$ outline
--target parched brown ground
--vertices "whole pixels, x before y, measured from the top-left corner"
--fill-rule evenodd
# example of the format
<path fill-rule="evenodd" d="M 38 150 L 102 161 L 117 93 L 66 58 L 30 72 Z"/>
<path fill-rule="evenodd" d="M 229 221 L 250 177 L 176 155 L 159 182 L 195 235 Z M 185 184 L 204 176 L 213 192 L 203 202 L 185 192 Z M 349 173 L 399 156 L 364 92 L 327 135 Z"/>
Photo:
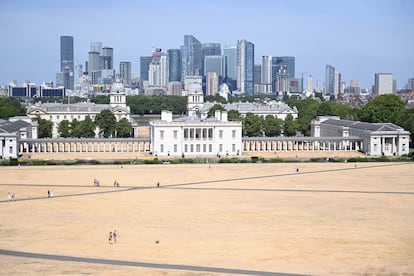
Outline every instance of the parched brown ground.
<path fill-rule="evenodd" d="M 129 165 L 18 167 L 0 167 L 0 275 L 213 275 L 217 271 L 224 275 L 248 273 L 259 275 L 267 272 L 315 275 L 414 275 L 414 163 L 358 163 L 356 169 L 352 163 L 282 163 L 278 164 L 214 164 L 180 165 Z M 115 229 L 119 233 L 118 244 L 107 244 L 108 233 Z M 16 193 L 16 202 L 7 202 L 7 192 Z M 102 187 L 92 187 L 93 178 L 99 178 Z M 15 257 L 10 254 L 30 253 L 25 257 Z M 53 190 L 54 198 L 47 198 L 47 190 Z M 121 187 L 112 187 L 116 178 Z M 76 258 L 65 261 L 64 256 Z M 161 188 L 155 187 L 158 180 Z M 109 265 L 105 260 L 113 260 Z"/>

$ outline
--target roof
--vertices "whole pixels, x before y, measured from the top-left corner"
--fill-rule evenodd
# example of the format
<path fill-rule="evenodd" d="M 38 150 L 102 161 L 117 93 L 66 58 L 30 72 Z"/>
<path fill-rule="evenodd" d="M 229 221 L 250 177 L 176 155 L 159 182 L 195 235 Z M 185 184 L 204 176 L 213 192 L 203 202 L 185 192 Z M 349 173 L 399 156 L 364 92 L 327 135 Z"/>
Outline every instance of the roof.
<path fill-rule="evenodd" d="M 296 110 L 283 103 L 274 103 L 270 104 L 256 103 L 244 102 L 240 102 L 238 103 L 228 103 L 223 105 L 224 107 L 227 111 L 232 110 L 236 110 L 240 112 L 241 113 L 249 113 L 247 112 L 258 113 L 262 112 L 265 113 L 276 113 L 293 112 L 297 112 Z M 203 107 L 201 108 L 202 112 L 208 112 L 210 109 L 216 103 L 204 103 Z"/>
<path fill-rule="evenodd" d="M 17 120 L 19 121 L 11 122 L 7 121 L 0 124 L 0 130 L 2 130 L 4 132 L 11 133 L 19 131 L 22 128 L 27 127 L 32 125 L 22 120 Z"/>
<path fill-rule="evenodd" d="M 348 127 L 361 130 L 376 131 L 404 131 L 404 129 L 394 124 L 390 123 L 371 123 L 355 121 L 345 120 L 329 119 L 322 122 L 322 123 L 334 125 L 339 126 Z"/>
<path fill-rule="evenodd" d="M 121 109 L 125 109 L 124 107 L 118 106 L 111 107 L 109 104 L 98 104 L 87 102 L 72 104 L 49 103 L 43 103 L 39 105 L 33 105 L 28 108 L 27 113 L 30 113 L 36 110 L 40 110 L 46 113 L 57 112 L 65 112 L 69 113 L 74 112 L 74 113 L 85 112 L 83 113 L 90 112 L 94 112 L 98 113 L 103 110 L 107 109 L 111 110 L 115 109 L 117 110 Z"/>

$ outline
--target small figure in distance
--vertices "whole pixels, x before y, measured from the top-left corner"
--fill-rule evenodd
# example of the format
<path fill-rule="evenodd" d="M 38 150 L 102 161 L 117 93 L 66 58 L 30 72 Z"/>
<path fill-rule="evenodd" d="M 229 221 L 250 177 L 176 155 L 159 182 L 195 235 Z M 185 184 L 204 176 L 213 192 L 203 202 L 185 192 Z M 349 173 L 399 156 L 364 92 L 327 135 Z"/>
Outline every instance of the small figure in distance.
<path fill-rule="evenodd" d="M 157 185 L 157 187 L 160 187 L 160 182 L 158 180 Z"/>
<path fill-rule="evenodd" d="M 109 232 L 108 243 L 111 244 L 112 244 L 112 239 L 113 237 L 112 232 Z"/>
<path fill-rule="evenodd" d="M 296 173 L 299 173 L 299 168 L 296 168 Z"/>
<path fill-rule="evenodd" d="M 50 190 L 47 191 L 48 195 L 48 198 L 50 198 Z"/>
<path fill-rule="evenodd" d="M 117 233 L 115 229 L 113 232 L 113 238 L 115 244 L 117 241 Z"/>

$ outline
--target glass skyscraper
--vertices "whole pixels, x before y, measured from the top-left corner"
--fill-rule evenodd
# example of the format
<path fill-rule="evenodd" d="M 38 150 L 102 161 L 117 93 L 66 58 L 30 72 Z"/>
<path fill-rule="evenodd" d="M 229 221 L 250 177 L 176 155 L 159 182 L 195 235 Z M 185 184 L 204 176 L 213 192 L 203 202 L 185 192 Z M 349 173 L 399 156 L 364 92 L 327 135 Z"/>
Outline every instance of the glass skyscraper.
<path fill-rule="evenodd" d="M 334 67 L 330 65 L 326 65 L 325 72 L 325 95 L 335 96 L 334 95 L 335 87 L 334 89 L 335 81 L 335 69 Z"/>
<path fill-rule="evenodd" d="M 248 95 L 253 95 L 254 91 L 254 44 L 244 39 L 238 40 L 237 51 L 237 87 L 241 93 Z"/>
<path fill-rule="evenodd" d="M 120 62 L 120 77 L 122 81 L 125 85 L 129 87 L 131 84 L 131 62 Z"/>
<path fill-rule="evenodd" d="M 62 84 L 68 89 L 73 89 L 74 87 L 74 41 L 73 36 L 61 36 L 60 39 L 60 51 L 61 71 L 59 72 L 63 73 L 63 82 Z"/>
<path fill-rule="evenodd" d="M 170 49 L 167 51 L 169 62 L 169 82 L 181 82 L 181 70 L 182 72 L 181 65 L 181 50 L 179 49 Z"/>
<path fill-rule="evenodd" d="M 187 76 L 197 76 L 201 75 L 202 71 L 202 46 L 201 42 L 191 35 L 184 35 L 184 44 L 181 48 L 182 62 L 182 80 Z"/>
<path fill-rule="evenodd" d="M 234 80 L 238 79 L 237 78 L 237 46 L 225 46 L 223 51 L 226 59 L 226 76 L 231 79 Z"/>
<path fill-rule="evenodd" d="M 140 59 L 140 76 L 141 82 L 146 81 L 150 80 L 149 79 L 148 70 L 149 72 L 149 66 L 152 61 L 152 56 L 141 56 Z"/>

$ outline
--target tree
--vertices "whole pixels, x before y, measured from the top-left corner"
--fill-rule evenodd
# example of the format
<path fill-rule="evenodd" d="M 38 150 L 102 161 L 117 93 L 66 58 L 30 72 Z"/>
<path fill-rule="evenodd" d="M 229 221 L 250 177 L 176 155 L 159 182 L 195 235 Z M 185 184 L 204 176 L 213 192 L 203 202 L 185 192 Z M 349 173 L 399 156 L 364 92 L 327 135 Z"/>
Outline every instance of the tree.
<path fill-rule="evenodd" d="M 285 119 L 284 122 L 283 128 L 283 132 L 285 136 L 295 136 L 296 134 L 297 128 L 297 124 L 292 115 L 290 114 L 288 114 Z"/>
<path fill-rule="evenodd" d="M 243 134 L 244 136 L 253 137 L 258 137 L 263 136 L 262 125 L 262 121 L 261 117 L 258 116 L 251 113 L 247 113 L 247 114 L 243 121 Z"/>
<path fill-rule="evenodd" d="M 263 121 L 263 130 L 265 134 L 265 136 L 270 137 L 280 136 L 282 132 L 283 126 L 283 120 L 276 118 L 275 117 L 271 115 L 267 115 Z"/>
<path fill-rule="evenodd" d="M 58 130 L 60 137 L 66 138 L 71 137 L 71 125 L 69 121 L 68 120 L 64 120 L 59 123 Z"/>
<path fill-rule="evenodd" d="M 218 110 L 222 111 L 226 111 L 226 109 L 220 104 L 214 104 L 209 110 L 207 116 L 208 117 L 214 117 L 215 115 L 215 111 Z"/>
<path fill-rule="evenodd" d="M 97 104 L 109 104 L 110 100 L 110 97 L 108 96 L 103 95 L 99 95 L 94 97 L 90 100 L 93 102 Z"/>
<path fill-rule="evenodd" d="M 38 124 L 38 137 L 41 138 L 51 138 L 52 136 L 53 123 L 51 121 L 44 119 L 40 119 L 42 118 L 38 117 L 34 120 L 36 120 Z"/>
<path fill-rule="evenodd" d="M 83 133 L 82 126 L 82 122 L 77 120 L 78 119 L 73 119 L 71 123 L 71 137 L 74 137 L 81 138 Z"/>
<path fill-rule="evenodd" d="M 116 123 L 116 134 L 118 138 L 125 138 L 132 137 L 132 131 L 133 129 L 131 124 L 126 118 L 122 118 L 121 120 Z"/>
<path fill-rule="evenodd" d="M 238 110 L 229 110 L 228 113 L 228 120 L 231 121 L 240 121 L 242 120 L 240 114 Z"/>
<path fill-rule="evenodd" d="M 26 111 L 18 99 L 10 97 L 5 98 L 1 97 L 0 98 L 0 119 L 7 119 L 11 117 L 16 116 L 25 115 Z"/>
<path fill-rule="evenodd" d="M 411 147 L 414 143 L 414 108 L 409 108 L 403 110 L 398 117 L 397 120 L 396 124 L 402 127 L 406 130 L 410 132 Z"/>
<path fill-rule="evenodd" d="M 116 128 L 116 119 L 114 115 L 110 110 L 106 109 L 105 109 L 96 115 L 95 120 L 96 125 L 99 127 L 99 135 L 103 136 L 103 137 L 107 138 L 114 135 Z"/>
<path fill-rule="evenodd" d="M 296 121 L 297 127 L 302 134 L 306 136 L 310 136 L 311 130 L 311 122 L 317 115 L 318 108 L 321 104 L 320 102 L 310 98 L 302 100 L 295 98 L 291 97 L 288 101 L 288 105 L 292 108 L 296 107 L 298 110 L 298 117 Z"/>
<path fill-rule="evenodd" d="M 393 94 L 386 94 L 384 95 L 380 95 L 373 100 L 369 101 L 360 111 L 359 117 L 361 121 L 369 122 L 374 123 L 385 123 L 389 122 L 392 123 L 396 123 L 398 118 L 400 114 L 404 109 L 404 104 L 401 99 L 397 96 Z"/>
<path fill-rule="evenodd" d="M 215 102 L 223 104 L 226 104 L 227 102 L 225 98 L 221 96 L 213 96 L 209 95 L 211 96 L 205 96 L 204 99 L 205 102 Z"/>
<path fill-rule="evenodd" d="M 91 120 L 90 116 L 86 116 L 85 120 L 81 121 L 82 135 L 82 137 L 88 138 L 92 138 L 95 137 L 95 132 L 96 126 L 92 119 Z"/>

